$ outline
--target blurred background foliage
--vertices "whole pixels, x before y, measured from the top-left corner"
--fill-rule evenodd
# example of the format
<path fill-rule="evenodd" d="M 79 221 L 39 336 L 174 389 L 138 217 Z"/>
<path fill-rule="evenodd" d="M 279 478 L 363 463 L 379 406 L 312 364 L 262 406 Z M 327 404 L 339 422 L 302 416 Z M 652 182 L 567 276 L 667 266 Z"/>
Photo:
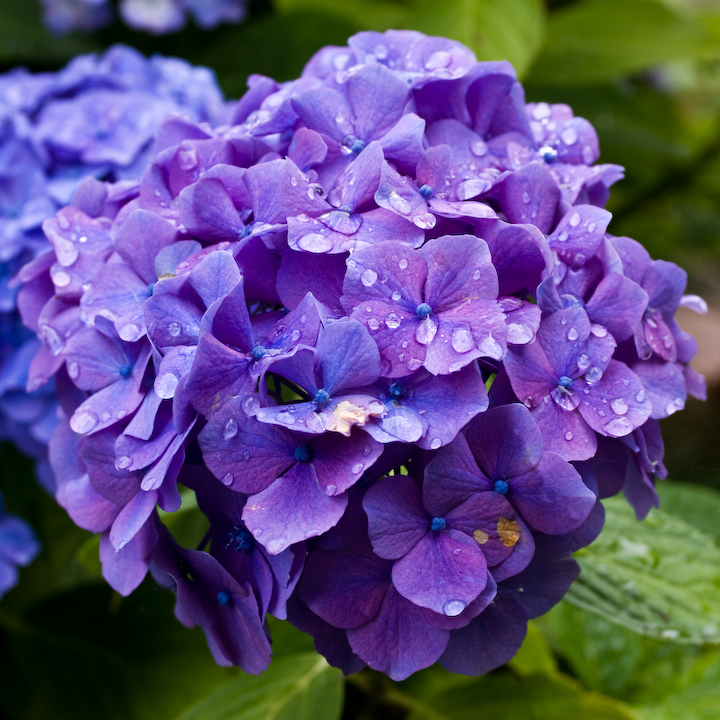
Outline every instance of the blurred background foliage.
<path fill-rule="evenodd" d="M 22 64 L 35 71 L 57 69 L 76 54 L 101 50 L 118 41 L 148 53 L 159 52 L 213 67 L 228 98 L 242 95 L 248 75 L 258 72 L 284 81 L 297 76 L 312 53 L 326 44 L 344 44 L 348 36 L 362 29 L 410 28 L 463 41 L 482 59 L 510 59 L 523 79 L 528 101 L 566 102 L 598 128 L 603 161 L 625 166 L 627 178 L 613 188 L 611 233 L 638 238 L 655 257 L 676 261 L 689 271 L 689 291 L 705 296 L 711 307 L 706 320 L 680 317 L 701 343 L 697 367 L 709 377 L 709 403 L 689 401 L 685 411 L 663 422 L 671 481 L 661 484 L 662 507 L 640 526 L 621 500 L 606 503 L 608 518 L 601 540 L 579 554 L 584 572 L 563 603 L 532 624 L 523 648 L 510 664 L 480 679 L 452 675 L 435 666 L 399 684 L 368 670 L 346 680 L 313 651 L 311 640 L 285 623 L 272 623 L 275 661 L 258 679 L 213 664 L 200 629 L 186 630 L 172 616 L 173 597 L 148 581 L 128 599 L 113 593 L 100 578 L 96 538 L 74 527 L 62 510 L 33 481 L 31 464 L 7 446 L 0 457 L 0 484 L 8 509 L 29 519 L 44 545 L 40 557 L 22 572 L 20 584 L 0 602 L 0 720 L 232 720 L 409 718 L 413 720 L 460 720 L 467 718 L 570 720 L 717 720 L 720 716 L 720 497 L 720 290 L 720 0 L 423 0 L 250 0 L 247 22 L 206 32 L 191 26 L 173 35 L 154 37 L 134 32 L 117 23 L 91 35 L 52 36 L 42 27 L 38 0 L 0 0 L 0 72 Z M 190 508 L 173 521 L 173 531 L 188 540 L 203 532 L 198 511 Z M 651 621 L 653 614 L 668 618 L 661 629 Z"/>

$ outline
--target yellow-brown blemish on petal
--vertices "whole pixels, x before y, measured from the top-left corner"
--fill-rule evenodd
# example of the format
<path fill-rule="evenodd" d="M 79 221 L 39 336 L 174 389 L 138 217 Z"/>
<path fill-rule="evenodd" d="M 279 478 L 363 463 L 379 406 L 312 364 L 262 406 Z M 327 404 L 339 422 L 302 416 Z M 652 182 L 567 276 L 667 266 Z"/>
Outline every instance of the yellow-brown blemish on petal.
<path fill-rule="evenodd" d="M 325 428 L 328 430 L 338 432 L 349 437 L 352 425 L 364 426 L 369 417 L 383 414 L 385 410 L 384 404 L 377 402 L 371 402 L 367 408 L 346 400 L 339 403 L 333 411 L 330 419 L 326 421 Z"/>
<path fill-rule="evenodd" d="M 512 547 L 519 541 L 521 534 L 520 528 L 516 521 L 511 521 L 504 517 L 500 517 L 498 521 L 497 530 L 499 536 L 504 546 L 508 547 Z"/>
<path fill-rule="evenodd" d="M 473 533 L 473 536 L 477 543 L 481 545 L 486 543 L 489 539 L 489 535 L 480 529 L 476 529 Z"/>

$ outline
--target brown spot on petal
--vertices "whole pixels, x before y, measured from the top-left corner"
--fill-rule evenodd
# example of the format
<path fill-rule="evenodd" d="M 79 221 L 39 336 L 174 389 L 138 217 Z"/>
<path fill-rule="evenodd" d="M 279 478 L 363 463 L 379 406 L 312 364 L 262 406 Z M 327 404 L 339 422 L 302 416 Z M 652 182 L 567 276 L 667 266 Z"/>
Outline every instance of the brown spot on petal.
<path fill-rule="evenodd" d="M 384 404 L 377 402 L 372 402 L 366 407 L 345 400 L 340 402 L 334 410 L 331 417 L 325 420 L 325 429 L 337 432 L 350 437 L 352 425 L 356 425 L 361 426 L 365 425 L 369 417 L 381 415 L 385 412 Z"/>
<path fill-rule="evenodd" d="M 473 533 L 473 536 L 477 543 L 481 545 L 486 543 L 489 539 L 489 535 L 480 529 L 476 529 Z"/>
<path fill-rule="evenodd" d="M 521 535 L 521 531 L 519 526 L 516 521 L 511 521 L 504 517 L 500 517 L 498 521 L 497 530 L 499 536 L 504 546 L 509 547 L 513 547 L 518 541 Z"/>

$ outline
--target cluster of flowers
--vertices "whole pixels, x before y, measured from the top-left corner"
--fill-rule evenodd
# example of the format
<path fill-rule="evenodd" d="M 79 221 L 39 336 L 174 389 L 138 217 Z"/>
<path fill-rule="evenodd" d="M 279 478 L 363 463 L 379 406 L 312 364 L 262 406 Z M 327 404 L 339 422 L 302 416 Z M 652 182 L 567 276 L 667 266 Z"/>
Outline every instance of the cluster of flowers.
<path fill-rule="evenodd" d="M 44 341 L 31 367 L 31 388 L 54 378 L 65 417 L 50 440 L 50 459 L 59 484 L 57 497 L 78 525 L 99 533 L 104 576 L 121 594 L 133 591 L 148 571 L 177 593 L 176 614 L 183 623 L 203 626 L 216 661 L 257 673 L 268 665 L 271 649 L 262 625 L 268 612 L 312 633 L 319 651 L 347 673 L 368 665 L 398 680 L 438 660 L 452 671 L 478 675 L 509 660 L 524 638 L 527 620 L 544 612 L 562 597 L 579 570 L 570 553 L 592 541 L 602 526 L 601 498 L 623 489 L 641 517 L 656 502 L 653 477 L 664 475 L 658 420 L 683 407 L 687 392 L 703 396 L 703 381 L 687 366 L 696 346 L 672 319 L 680 302 L 702 309 L 699 298 L 683 298 L 686 275 L 673 264 L 652 260 L 637 242 L 605 233 L 611 215 L 601 208 L 622 168 L 599 164 L 596 132 L 565 105 L 528 104 L 508 62 L 477 63 L 469 49 L 448 40 L 395 31 L 357 34 L 346 48 L 325 48 L 311 60 L 300 79 L 282 85 L 254 76 L 229 125 L 213 130 L 173 118 L 162 126 L 152 161 L 136 185 L 85 181 L 69 206 L 43 225 L 54 249 L 21 270 L 23 316 Z M 193 491 L 210 527 L 197 550 L 180 547 L 155 510 L 177 511 L 183 502 L 178 483 Z"/>
<path fill-rule="evenodd" d="M 29 564 L 39 552 L 40 547 L 32 530 L 26 522 L 17 516 L 5 513 L 2 495 L 0 493 L 0 598 L 17 583 L 18 575 L 17 567 Z"/>
<path fill-rule="evenodd" d="M 178 59 L 157 57 L 147 60 L 131 48 L 115 46 L 101 56 L 79 56 L 60 72 L 32 74 L 22 68 L 0 75 L 0 438 L 9 440 L 37 461 L 37 475 L 45 487 L 54 492 L 54 479 L 47 463 L 47 444 L 58 419 L 53 382 L 26 393 L 28 367 L 40 344 L 33 332 L 23 328 L 17 309 L 16 291 L 11 281 L 22 265 L 50 249 L 41 225 L 69 201 L 84 177 L 93 176 L 115 181 L 114 196 L 121 205 L 134 191 L 136 181 L 154 154 L 153 137 L 160 124 L 170 113 L 180 113 L 197 122 L 222 123 L 228 110 L 211 72 L 203 68 L 195 68 Z"/>
<path fill-rule="evenodd" d="M 189 14 L 198 26 L 206 30 L 211 29 L 222 23 L 238 23 L 245 19 L 247 0 L 120 0 L 119 11 L 122 20 L 130 28 L 155 34 L 173 33 L 184 27 Z M 92 31 L 107 25 L 113 20 L 114 14 L 111 0 L 40 0 L 42 4 L 44 21 L 50 30 L 60 34 L 75 31 Z"/>

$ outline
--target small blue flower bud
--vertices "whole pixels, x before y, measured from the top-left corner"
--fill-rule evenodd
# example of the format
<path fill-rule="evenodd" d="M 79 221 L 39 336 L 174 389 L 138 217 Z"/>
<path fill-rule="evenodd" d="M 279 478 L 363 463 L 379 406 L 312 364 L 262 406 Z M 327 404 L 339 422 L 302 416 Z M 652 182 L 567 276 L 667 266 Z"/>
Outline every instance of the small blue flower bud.
<path fill-rule="evenodd" d="M 433 188 L 427 184 L 423 184 L 419 189 L 420 194 L 425 198 L 428 198 L 432 196 L 433 192 Z"/>
<path fill-rule="evenodd" d="M 391 397 L 396 398 L 400 398 L 404 396 L 404 389 L 402 385 L 398 382 L 393 382 L 389 387 L 388 391 Z"/>
<path fill-rule="evenodd" d="M 222 606 L 227 606 L 231 605 L 233 601 L 232 596 L 228 591 L 223 590 L 218 593 L 217 598 L 218 603 Z"/>
<path fill-rule="evenodd" d="M 437 532 L 446 529 L 446 521 L 442 518 L 434 517 L 431 522 L 431 531 Z"/>
<path fill-rule="evenodd" d="M 295 458 L 300 462 L 309 462 L 311 459 L 311 450 L 306 447 L 300 446 L 295 449 L 294 454 Z"/>
<path fill-rule="evenodd" d="M 497 480 L 494 485 L 494 491 L 502 495 L 504 495 L 508 492 L 509 486 L 507 482 L 503 480 Z"/>
<path fill-rule="evenodd" d="M 416 309 L 416 313 L 419 318 L 424 319 L 430 315 L 432 311 L 432 309 L 430 305 L 424 302 L 418 305 Z"/>
<path fill-rule="evenodd" d="M 264 347 L 258 345 L 252 349 L 251 353 L 253 358 L 258 361 L 266 355 L 266 351 Z"/>
<path fill-rule="evenodd" d="M 561 376 L 558 381 L 558 387 L 563 389 L 568 390 L 572 389 L 573 385 L 573 381 L 570 377 L 566 376 Z"/>
<path fill-rule="evenodd" d="M 330 394 L 323 388 L 319 389 L 314 398 L 314 401 L 318 406 L 323 407 L 328 404 L 330 398 Z"/>

